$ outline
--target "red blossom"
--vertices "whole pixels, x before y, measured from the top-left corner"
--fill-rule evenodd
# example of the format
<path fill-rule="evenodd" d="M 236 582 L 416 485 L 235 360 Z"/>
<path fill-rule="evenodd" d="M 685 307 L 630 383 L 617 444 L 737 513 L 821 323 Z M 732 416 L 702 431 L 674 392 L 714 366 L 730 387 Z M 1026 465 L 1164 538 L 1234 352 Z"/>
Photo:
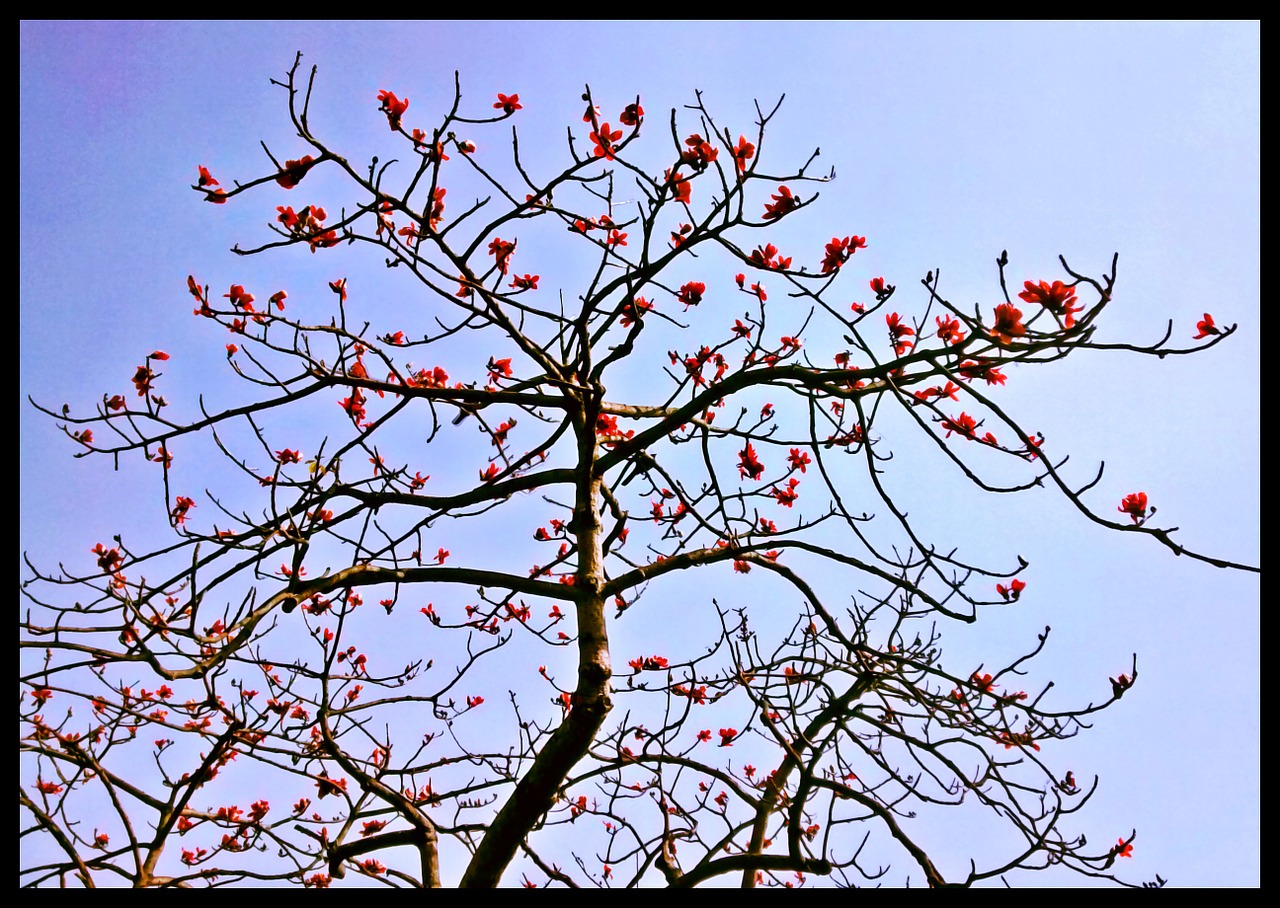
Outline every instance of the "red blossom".
<path fill-rule="evenodd" d="M 788 482 L 787 487 L 783 488 L 774 487 L 770 491 L 780 505 L 790 508 L 798 498 L 798 494 L 795 490 L 799 483 L 798 479 L 792 477 Z"/>
<path fill-rule="evenodd" d="M 1007 589 L 1003 584 L 996 584 L 997 593 L 1002 596 L 1005 601 L 1017 601 L 1022 591 L 1026 587 L 1026 583 L 1020 579 L 1014 578 Z"/>
<path fill-rule="evenodd" d="M 944 343 L 952 345 L 958 344 L 965 339 L 965 335 L 961 329 L 961 323 L 949 315 L 936 317 L 935 321 L 937 325 L 937 335 Z"/>
<path fill-rule="evenodd" d="M 175 526 L 185 522 L 186 516 L 189 509 L 196 506 L 194 502 L 191 498 L 183 496 L 178 496 L 170 515 L 171 521 Z"/>
<path fill-rule="evenodd" d="M 953 431 L 971 440 L 975 439 L 976 420 L 962 411 L 959 417 L 954 417 L 943 420 L 942 426 L 946 431 L 946 437 L 949 438 Z"/>
<path fill-rule="evenodd" d="M 276 178 L 276 182 L 285 189 L 292 189 L 297 185 L 316 161 L 311 155 L 306 155 L 298 160 L 287 160 L 285 166 Z"/>
<path fill-rule="evenodd" d="M 771 196 L 773 203 L 766 203 L 763 219 L 767 221 L 781 218 L 798 207 L 801 203 L 801 199 L 793 194 L 787 186 L 779 186 L 779 192 Z"/>
<path fill-rule="evenodd" d="M 977 361 L 966 361 L 961 363 L 956 370 L 962 379 L 968 380 L 981 379 L 985 380 L 988 385 L 995 384 L 1004 385 L 1007 377 L 996 367 L 996 361 L 981 359 Z"/>
<path fill-rule="evenodd" d="M 706 290 L 706 285 L 702 282 L 689 282 L 681 286 L 677 299 L 687 307 L 697 305 L 701 302 Z"/>
<path fill-rule="evenodd" d="M 623 134 L 621 130 L 611 131 L 610 124 L 606 122 L 599 126 L 598 130 L 591 132 L 589 136 L 595 147 L 593 153 L 595 157 L 603 157 L 610 161 L 614 159 L 615 143 L 622 138 Z"/>
<path fill-rule="evenodd" d="M 803 452 L 796 448 L 791 448 L 788 456 L 788 460 L 792 469 L 799 469 L 801 473 L 806 473 L 806 465 L 812 462 L 807 452 Z"/>
<path fill-rule="evenodd" d="M 688 205 L 691 201 L 691 184 L 688 178 L 680 174 L 678 170 L 674 171 L 666 170 L 664 174 L 664 189 L 670 189 L 676 202 Z"/>
<path fill-rule="evenodd" d="M 1074 288 L 1063 284 L 1061 281 L 1054 281 L 1052 285 L 1045 281 L 1041 281 L 1035 284 L 1028 280 L 1024 283 L 1025 289 L 1017 296 L 1025 302 L 1039 303 L 1059 317 L 1063 317 L 1065 328 L 1074 327 L 1074 314 L 1083 310 L 1083 306 L 1070 306 L 1076 299 Z"/>
<path fill-rule="evenodd" d="M 495 359 L 491 358 L 487 366 L 489 371 L 491 380 L 496 382 L 505 377 L 507 378 L 511 377 L 513 373 L 510 358 Z"/>
<path fill-rule="evenodd" d="M 387 90 L 380 90 L 377 99 L 380 105 L 380 109 L 386 113 L 391 131 L 398 131 L 401 126 L 401 118 L 409 105 L 409 99 L 400 99 L 393 93 Z"/>
<path fill-rule="evenodd" d="M 624 303 L 620 310 L 621 317 L 620 324 L 623 327 L 628 327 L 637 322 L 639 314 L 649 311 L 653 308 L 653 304 L 642 297 L 636 297 L 634 300 Z"/>
<path fill-rule="evenodd" d="M 746 446 L 740 453 L 740 462 L 739 467 L 740 477 L 750 476 L 752 480 L 758 480 L 765 470 L 764 466 L 758 459 L 752 444 L 748 442 Z"/>
<path fill-rule="evenodd" d="M 639 125 L 644 115 L 644 110 L 638 101 L 636 103 L 629 104 L 619 116 L 619 121 L 625 125 L 634 127 Z"/>
<path fill-rule="evenodd" d="M 1218 335 L 1222 332 L 1216 326 L 1213 317 L 1210 313 L 1206 312 L 1202 321 L 1197 322 L 1198 333 L 1192 339 L 1199 339 L 1211 335 Z"/>
<path fill-rule="evenodd" d="M 1117 510 L 1130 515 L 1135 524 L 1139 524 L 1147 516 L 1148 498 L 1146 492 L 1136 492 L 1125 496 Z"/>
<path fill-rule="evenodd" d="M 503 110 L 504 114 L 510 114 L 517 110 L 522 109 L 522 105 L 519 102 L 519 94 L 513 94 L 508 96 L 498 92 L 496 101 L 493 105 L 494 108 Z"/>
<path fill-rule="evenodd" d="M 718 733 L 721 739 L 720 746 L 723 747 L 732 746 L 732 742 L 738 736 L 738 730 L 734 728 L 721 728 Z"/>
<path fill-rule="evenodd" d="M 515 248 L 515 243 L 506 241 L 496 237 L 489 245 L 488 250 L 489 254 L 494 256 L 496 264 L 500 271 L 504 276 L 507 274 L 509 259 Z"/>
<path fill-rule="evenodd" d="M 1021 322 L 1022 312 L 1006 302 L 996 307 L 994 324 L 990 330 L 991 336 L 1003 344 L 1011 343 L 1014 337 L 1025 335 L 1026 329 Z"/>
<path fill-rule="evenodd" d="M 860 248 L 866 248 L 865 237 L 854 235 L 842 239 L 833 237 L 831 241 L 826 245 L 821 269 L 824 274 L 836 271 Z"/>
<path fill-rule="evenodd" d="M 744 172 L 747 166 L 746 162 L 755 156 L 755 145 L 746 141 L 745 136 L 740 135 L 739 143 L 735 148 L 731 148 L 730 152 L 734 159 L 739 173 Z"/>

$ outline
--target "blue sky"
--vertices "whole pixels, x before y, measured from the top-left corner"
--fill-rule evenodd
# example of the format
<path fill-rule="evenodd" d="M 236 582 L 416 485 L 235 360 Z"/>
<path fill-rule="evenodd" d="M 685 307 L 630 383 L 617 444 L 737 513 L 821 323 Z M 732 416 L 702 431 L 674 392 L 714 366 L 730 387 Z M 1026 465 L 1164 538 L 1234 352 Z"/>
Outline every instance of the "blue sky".
<path fill-rule="evenodd" d="M 232 283 L 329 294 L 323 282 L 349 273 L 378 319 L 405 288 L 370 261 L 300 254 L 237 259 L 227 249 L 266 237 L 267 197 L 214 208 L 190 190 L 200 163 L 226 182 L 266 173 L 260 138 L 282 159 L 298 152 L 277 87 L 296 50 L 320 69 L 311 123 L 355 163 L 387 152 L 388 131 L 373 99 L 380 88 L 405 96 L 426 125 L 448 106 L 457 69 L 464 96 L 484 108 L 496 92 L 520 93 L 523 146 L 539 165 L 563 155 L 565 127 L 579 128 L 584 83 L 609 110 L 641 97 L 654 127 L 699 91 L 719 121 L 749 134 L 755 101 L 786 99 L 768 136 L 770 160 L 793 167 L 820 146 L 817 170 L 836 169 L 795 240 L 815 246 L 834 233 L 867 235 L 858 268 L 898 284 L 904 313 L 922 274 L 940 269 L 944 296 L 987 307 L 999 292 L 994 259 L 1008 249 L 1011 280 L 1060 278 L 1059 253 L 1077 270 L 1099 275 L 1119 251 L 1118 293 L 1098 333 L 1100 342 L 1154 343 L 1172 322 L 1172 345 L 1188 345 L 1204 311 L 1239 333 L 1203 356 L 1144 357 L 1100 350 L 1011 377 L 999 400 L 1071 461 L 1065 473 L 1082 485 L 1105 460 L 1105 476 L 1088 501 L 1104 515 L 1127 493 L 1143 489 L 1189 549 L 1259 564 L 1259 27 L 1257 23 L 860 23 L 829 22 L 443 23 L 23 23 L 21 28 L 20 325 L 21 548 L 47 563 L 81 558 L 93 543 L 131 526 L 133 539 L 166 539 L 158 475 L 136 464 L 72 459 L 76 447 L 25 399 L 86 411 L 106 393 L 123 393 L 141 356 L 157 347 L 172 354 L 165 391 L 180 412 L 193 413 L 196 394 L 215 404 L 235 399 L 219 336 L 191 313 L 187 273 L 218 289 Z M 989 561 L 1025 556 L 1029 589 L 1021 605 L 985 612 L 976 627 L 943 635 L 956 666 L 1027 646 L 1046 624 L 1054 631 L 1038 674 L 1083 699 L 1102 699 L 1137 651 L 1140 685 L 1064 751 L 1079 777 L 1099 774 L 1102 784 L 1083 821 L 1093 840 L 1139 831 L 1129 876 L 1150 880 L 1157 872 L 1179 885 L 1256 885 L 1259 880 L 1259 579 L 1178 558 L 1150 538 L 1106 533 L 1048 491 L 997 501 L 955 488 L 955 475 L 911 454 L 909 437 L 896 445 L 895 491 L 937 539 L 963 542 Z M 626 646 L 662 645 L 662 625 L 630 631 Z M 450 371 L 476 370 L 490 352 L 462 348 Z M 188 472 L 193 488 L 215 481 Z"/>

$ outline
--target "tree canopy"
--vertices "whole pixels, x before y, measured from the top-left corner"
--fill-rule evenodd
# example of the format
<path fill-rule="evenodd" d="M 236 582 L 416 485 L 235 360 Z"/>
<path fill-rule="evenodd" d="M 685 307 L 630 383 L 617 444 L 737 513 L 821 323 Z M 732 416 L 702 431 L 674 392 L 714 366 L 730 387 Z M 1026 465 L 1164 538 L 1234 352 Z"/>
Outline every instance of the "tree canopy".
<path fill-rule="evenodd" d="M 389 88 L 371 98 L 395 144 L 391 157 L 349 160 L 309 115 L 317 74 L 297 61 L 279 82 L 299 144 L 242 181 L 199 165 L 191 189 L 212 205 L 262 205 L 266 226 L 234 250 L 241 255 L 375 256 L 402 279 L 403 296 L 369 300 L 341 274 L 309 287 L 230 283 L 225 293 L 194 273 L 182 289 L 224 349 L 235 390 L 211 389 L 194 411 L 164 397 L 164 377 L 182 358 L 157 349 L 89 411 L 36 402 L 86 454 L 155 463 L 173 539 L 137 547 L 128 528 L 54 570 L 41 552 L 29 556 L 23 634 L 23 824 L 58 854 L 24 871 L 28 883 L 109 875 L 141 885 L 277 880 L 325 886 L 351 872 L 399 885 L 693 885 L 730 876 L 745 886 L 899 879 L 960 886 L 1051 865 L 1113 880 L 1134 836 L 1092 844 L 1073 826 L 1096 783 L 1057 766 L 1051 754 L 1138 680 L 1136 660 L 1118 668 L 1103 696 L 1060 691 L 1034 670 L 1050 628 L 1010 659 L 955 666 L 943 659 L 945 633 L 1032 594 L 1016 551 L 976 557 L 962 539 L 935 539 L 890 477 L 915 470 L 917 486 L 964 484 L 994 496 L 1050 490 L 1071 503 L 1079 519 L 1221 569 L 1256 570 L 1223 554 L 1188 550 L 1139 486 L 1114 499 L 1100 494 L 1101 467 L 1081 482 L 1063 470 L 1071 448 L 1000 403 L 1005 382 L 1083 351 L 1165 357 L 1207 350 L 1236 331 L 1209 314 L 1150 343 L 1103 341 L 1097 331 L 1122 290 L 1119 259 L 1027 276 L 1008 251 L 995 258 L 991 304 L 954 301 L 938 268 L 917 279 L 859 272 L 857 252 L 873 242 L 847 223 L 803 249 L 770 242 L 783 220 L 823 217 L 820 195 L 833 170 L 769 156 L 772 102 L 749 124 L 723 124 L 701 97 L 669 116 L 584 90 L 582 121 L 567 125 L 562 169 L 535 172 L 522 155 L 518 93 L 475 102 L 458 85 L 451 109 L 424 113 Z M 915 820 L 946 806 L 996 819 L 1001 836 L 974 840 L 968 869 L 940 868 Z M 199 465 L 220 457 L 240 475 L 233 489 L 201 488 Z M 634 622 L 652 623 L 652 647 L 619 653 L 610 640 Z M 699 575 L 734 593 L 705 594 Z"/>

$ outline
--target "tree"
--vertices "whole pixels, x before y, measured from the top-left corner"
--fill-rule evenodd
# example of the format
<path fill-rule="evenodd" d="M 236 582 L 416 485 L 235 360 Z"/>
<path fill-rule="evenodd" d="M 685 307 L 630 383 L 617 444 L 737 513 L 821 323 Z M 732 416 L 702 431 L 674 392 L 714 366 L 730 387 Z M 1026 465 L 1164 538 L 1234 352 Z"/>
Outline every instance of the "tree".
<path fill-rule="evenodd" d="M 308 114 L 315 78 L 295 62 L 282 85 L 301 146 L 256 179 L 225 185 L 202 165 L 193 189 L 220 206 L 341 176 L 345 195 L 275 207 L 271 236 L 238 254 L 372 246 L 426 301 L 367 301 L 341 277 L 329 281 L 332 313 L 322 318 L 307 291 L 187 282 L 196 315 L 230 330 L 226 359 L 249 393 L 190 419 L 171 418 L 162 394 L 166 354 L 156 350 L 133 373 L 134 393 L 106 393 L 92 415 L 45 409 L 87 453 L 155 461 L 176 542 L 140 550 L 123 534 L 92 546 L 93 560 L 53 571 L 30 559 L 23 643 L 43 661 L 23 670 L 24 825 L 61 853 L 26 869 L 29 882 L 112 874 L 138 885 L 272 879 L 323 885 L 352 869 L 394 884 L 696 884 L 732 876 L 744 884 L 913 877 L 961 884 L 1052 864 L 1111 879 L 1135 835 L 1092 846 L 1069 825 L 1095 786 L 1049 764 L 1050 743 L 1074 735 L 1137 680 L 1136 662 L 1118 669 L 1103 702 L 1063 703 L 1049 682 L 1024 683 L 1049 629 L 1017 659 L 944 668 L 941 631 L 1024 595 L 1021 559 L 985 565 L 919 531 L 886 482 L 907 431 L 975 486 L 995 494 L 1055 488 L 1088 520 L 1222 568 L 1254 569 L 1179 546 L 1142 490 L 1104 502 L 1063 475 L 1066 447 L 1000 407 L 999 387 L 1018 370 L 1090 349 L 1168 356 L 1211 347 L 1235 331 L 1204 315 L 1192 344 L 1105 344 L 1094 334 L 1116 288 L 1117 259 L 1105 271 L 1007 280 L 1008 254 L 997 260 L 1002 303 L 966 309 L 947 300 L 939 273 L 929 272 L 908 310 L 891 278 L 847 273 L 867 238 L 851 234 L 787 256 L 768 240 L 780 222 L 817 203 L 815 161 L 765 164 L 766 132 L 777 108 L 761 108 L 750 135 L 720 125 L 700 99 L 652 140 L 640 97 L 612 116 L 586 91 L 583 122 L 569 127 L 565 169 L 547 178 L 527 171 L 514 127 L 509 161 L 464 136 L 520 116 L 519 95 L 503 95 L 466 117 L 461 94 L 430 132 L 415 127 L 408 100 L 382 90 L 376 103 L 406 160 L 353 164 L 312 130 Z M 1002 822 L 1007 837 L 958 877 L 944 873 L 910 826 L 918 805 L 978 805 Z M 733 600 L 689 603 L 716 619 L 707 640 L 665 630 L 663 651 L 613 653 L 609 637 L 687 589 L 692 568 L 734 584 Z M 240 489 L 199 491 L 181 460 L 210 442 L 265 499 L 250 510 Z M 494 566 L 461 554 L 468 532 L 500 539 L 510 555 Z M 515 687 L 505 708 L 474 690 L 495 674 Z M 853 594 L 833 600 L 831 577 Z"/>

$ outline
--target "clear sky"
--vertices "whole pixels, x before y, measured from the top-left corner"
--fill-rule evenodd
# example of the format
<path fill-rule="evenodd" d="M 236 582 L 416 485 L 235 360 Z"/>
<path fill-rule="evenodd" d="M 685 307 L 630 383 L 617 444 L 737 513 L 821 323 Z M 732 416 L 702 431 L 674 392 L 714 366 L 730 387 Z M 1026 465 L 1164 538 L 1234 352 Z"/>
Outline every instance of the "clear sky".
<path fill-rule="evenodd" d="M 1105 459 L 1107 471 L 1089 503 L 1106 513 L 1127 493 L 1143 489 L 1188 548 L 1259 564 L 1259 25 L 1255 23 L 1024 23 L 674 22 L 312 23 L 24 22 L 21 27 L 20 326 L 21 547 L 46 564 L 83 558 L 90 545 L 132 525 L 163 532 L 158 475 L 134 465 L 72 459 L 76 446 L 25 400 L 88 411 L 103 393 L 123 393 L 141 356 L 157 348 L 173 353 L 166 396 L 192 414 L 197 392 L 216 403 L 229 378 L 221 343 L 191 311 L 187 273 L 217 288 L 233 283 L 304 287 L 378 263 L 298 254 L 238 260 L 227 249 L 265 237 L 265 197 L 215 209 L 190 190 L 200 163 L 226 182 L 266 173 L 260 138 L 282 159 L 298 152 L 276 87 L 298 49 L 320 70 L 311 124 L 354 161 L 367 161 L 388 135 L 374 95 L 390 88 L 431 123 L 451 101 L 454 70 L 478 111 L 498 92 L 520 93 L 531 158 L 551 163 L 563 150 L 565 126 L 580 127 L 583 85 L 618 109 L 639 94 L 656 127 L 669 109 L 693 102 L 695 89 L 734 133 L 750 131 L 754 102 L 787 97 L 769 137 L 772 160 L 794 167 L 819 145 L 821 169 L 836 169 L 808 220 L 811 233 L 867 235 L 858 266 L 899 286 L 904 310 L 925 271 L 941 269 L 943 295 L 987 308 L 999 293 L 994 259 L 1007 248 L 1013 280 L 1063 278 L 1056 256 L 1095 276 L 1120 252 L 1117 296 L 1100 327 L 1099 341 L 1155 343 L 1172 321 L 1172 345 L 1188 345 L 1204 311 L 1240 332 L 1205 355 L 1163 359 L 1097 351 L 1012 376 L 1000 399 L 1071 461 L 1067 473 L 1082 485 Z M 1038 672 L 1081 700 L 1101 700 L 1137 651 L 1140 684 L 1065 750 L 1078 777 L 1101 776 L 1101 788 L 1082 822 L 1094 841 L 1139 831 L 1128 876 L 1190 886 L 1259 884 L 1259 579 L 1178 558 L 1148 537 L 1109 534 L 1047 491 L 1013 502 L 972 499 L 950 488 L 955 474 L 896 475 L 899 492 L 939 539 L 962 540 L 999 560 L 1018 552 L 1030 562 L 1027 593 L 1018 607 L 991 611 L 954 643 L 958 664 L 1029 644 L 1046 624 L 1055 630 Z"/>

